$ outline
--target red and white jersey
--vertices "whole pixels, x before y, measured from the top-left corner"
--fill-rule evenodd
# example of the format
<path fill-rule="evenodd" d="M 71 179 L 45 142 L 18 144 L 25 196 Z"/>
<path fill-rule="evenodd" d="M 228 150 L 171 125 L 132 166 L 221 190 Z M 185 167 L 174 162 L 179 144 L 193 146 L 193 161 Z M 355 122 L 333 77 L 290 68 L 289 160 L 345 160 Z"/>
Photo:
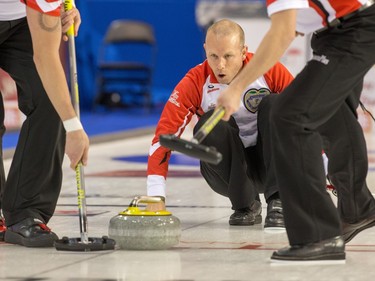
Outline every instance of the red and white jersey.
<path fill-rule="evenodd" d="M 161 146 L 159 142 L 159 136 L 162 134 L 173 134 L 180 137 L 185 128 L 195 114 L 199 117 L 204 113 L 216 107 L 216 102 L 219 95 L 228 85 L 219 83 L 216 78 L 207 61 L 191 69 L 176 86 L 165 106 L 158 124 L 156 128 L 156 132 L 149 152 L 147 178 L 147 192 L 149 196 L 165 196 L 165 180 L 167 176 L 169 159 L 171 151 Z M 292 75 L 282 64 L 278 63 L 265 74 L 252 83 L 248 85 L 242 95 L 242 102 L 238 111 L 233 116 L 238 126 L 240 131 L 239 135 L 245 147 L 251 146 L 256 144 L 257 136 L 257 114 L 258 106 L 262 98 L 271 93 L 281 93 L 293 79 Z M 249 52 L 243 64 L 247 64 L 253 55 Z"/>
<path fill-rule="evenodd" d="M 61 0 L 19 0 L 22 2 L 26 4 L 27 6 L 40 12 L 46 14 L 53 16 L 60 16 L 61 10 L 61 5 L 63 1 Z"/>
<path fill-rule="evenodd" d="M 297 31 L 302 33 L 307 34 L 324 27 L 327 26 L 327 23 L 331 22 L 337 18 L 344 16 L 357 10 L 369 0 L 292 0 L 266 0 L 268 16 L 283 10 L 294 9 L 298 9 L 297 18 Z"/>

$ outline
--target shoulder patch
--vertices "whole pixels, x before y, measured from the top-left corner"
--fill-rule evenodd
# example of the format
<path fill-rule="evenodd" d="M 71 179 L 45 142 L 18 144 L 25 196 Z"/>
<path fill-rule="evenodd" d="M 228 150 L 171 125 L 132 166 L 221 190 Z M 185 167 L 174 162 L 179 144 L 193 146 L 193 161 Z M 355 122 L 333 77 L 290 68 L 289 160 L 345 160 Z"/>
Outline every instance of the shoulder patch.
<path fill-rule="evenodd" d="M 247 90 L 243 97 L 243 103 L 245 107 L 248 111 L 252 113 L 256 113 L 258 109 L 258 107 L 263 97 L 270 94 L 270 90 L 266 88 L 262 88 L 258 89 L 253 88 L 248 90 Z"/>

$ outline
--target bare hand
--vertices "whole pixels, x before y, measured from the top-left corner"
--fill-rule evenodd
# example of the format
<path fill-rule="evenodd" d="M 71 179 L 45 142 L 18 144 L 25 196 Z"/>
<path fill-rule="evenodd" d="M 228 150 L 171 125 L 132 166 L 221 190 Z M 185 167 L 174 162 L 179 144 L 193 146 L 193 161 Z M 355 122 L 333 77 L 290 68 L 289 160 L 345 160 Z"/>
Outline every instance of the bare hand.
<path fill-rule="evenodd" d="M 160 202 L 156 203 L 148 203 L 146 207 L 146 210 L 149 211 L 155 212 L 160 211 L 165 211 L 166 209 L 165 202 Z"/>
<path fill-rule="evenodd" d="M 78 131 L 73 131 L 66 134 L 66 141 L 65 152 L 71 161 L 70 166 L 74 171 L 80 160 L 84 166 L 87 165 L 88 158 L 89 140 L 87 135 L 84 130 L 76 130 Z"/>
<path fill-rule="evenodd" d="M 230 86 L 228 87 L 222 91 L 218 98 L 217 103 L 217 107 L 221 106 L 225 108 L 225 113 L 222 119 L 225 121 L 228 121 L 231 115 L 237 111 L 239 109 L 241 100 L 241 91 L 238 91 L 233 87 Z"/>
<path fill-rule="evenodd" d="M 67 11 L 62 11 L 61 16 L 61 22 L 62 26 L 63 38 L 64 41 L 68 41 L 68 36 L 65 34 L 74 23 L 74 35 L 77 36 L 78 34 L 79 27 L 81 23 L 81 19 L 79 11 L 77 8 L 73 7 L 71 10 Z"/>

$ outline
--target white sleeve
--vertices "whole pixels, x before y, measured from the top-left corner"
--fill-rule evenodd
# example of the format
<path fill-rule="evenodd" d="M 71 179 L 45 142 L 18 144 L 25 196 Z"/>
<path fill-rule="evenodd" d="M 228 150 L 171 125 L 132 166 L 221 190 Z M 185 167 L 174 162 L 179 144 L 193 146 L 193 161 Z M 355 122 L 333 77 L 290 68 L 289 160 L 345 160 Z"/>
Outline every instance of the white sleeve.
<path fill-rule="evenodd" d="M 150 196 L 161 196 L 166 197 L 166 181 L 164 177 L 159 175 L 150 175 L 148 176 L 147 177 L 147 195 Z"/>
<path fill-rule="evenodd" d="M 267 8 L 268 16 L 270 16 L 275 13 L 285 10 L 294 9 L 309 8 L 309 2 L 306 0 L 277 0 L 268 5 Z"/>

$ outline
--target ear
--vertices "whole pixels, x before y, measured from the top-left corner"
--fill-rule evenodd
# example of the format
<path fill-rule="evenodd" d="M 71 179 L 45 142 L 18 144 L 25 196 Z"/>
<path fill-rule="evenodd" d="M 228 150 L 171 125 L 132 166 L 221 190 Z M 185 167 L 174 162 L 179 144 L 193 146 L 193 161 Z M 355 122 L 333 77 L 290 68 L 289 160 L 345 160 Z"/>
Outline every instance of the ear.
<path fill-rule="evenodd" d="M 244 45 L 242 52 L 243 52 L 242 56 L 243 54 L 243 60 L 247 59 L 246 58 L 246 57 L 248 50 L 248 46 L 246 45 Z"/>

